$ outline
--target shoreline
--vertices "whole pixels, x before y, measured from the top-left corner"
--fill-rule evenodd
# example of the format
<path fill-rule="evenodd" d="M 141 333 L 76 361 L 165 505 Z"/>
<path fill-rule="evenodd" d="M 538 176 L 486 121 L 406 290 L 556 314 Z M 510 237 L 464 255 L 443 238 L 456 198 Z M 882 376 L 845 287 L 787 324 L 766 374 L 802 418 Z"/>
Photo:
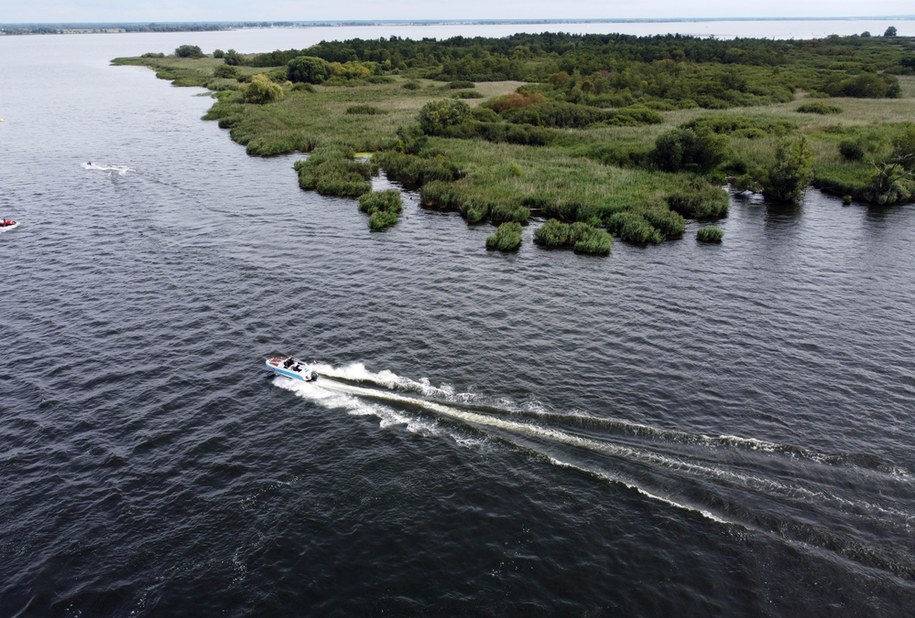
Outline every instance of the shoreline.
<path fill-rule="evenodd" d="M 758 17 L 711 17 L 629 18 L 479 19 L 412 19 L 336 20 L 222 21 L 99 22 L 32 22 L 0 23 L 0 36 L 40 35 L 47 34 L 86 34 L 225 31 L 245 29 L 355 27 L 390 26 L 420 27 L 427 26 L 460 26 L 513 25 L 638 24 L 779 23 L 802 22 L 838 22 L 883 20 L 893 22 L 915 21 L 915 14 L 903 15 L 846 16 Z"/>

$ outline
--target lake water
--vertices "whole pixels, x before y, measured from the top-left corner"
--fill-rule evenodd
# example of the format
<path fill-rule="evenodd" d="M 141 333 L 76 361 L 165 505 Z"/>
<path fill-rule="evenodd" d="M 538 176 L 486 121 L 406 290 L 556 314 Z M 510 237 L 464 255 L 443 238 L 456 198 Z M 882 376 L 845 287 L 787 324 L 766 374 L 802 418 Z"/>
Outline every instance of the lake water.
<path fill-rule="evenodd" d="M 110 58 L 192 44 L 251 52 L 296 46 L 354 32 L 311 29 L 206 33 L 0 37 L 0 214 L 22 221 L 20 228 L 0 235 L 0 484 L 0 616 L 202 615 L 905 615 L 915 604 L 915 449 L 911 436 L 915 391 L 915 210 L 849 206 L 812 191 L 797 209 L 735 199 L 721 246 L 699 246 L 691 223 L 683 240 L 643 249 L 617 242 L 609 259 L 540 250 L 531 244 L 532 226 L 514 257 L 484 251 L 489 227 L 469 228 L 458 216 L 423 211 L 409 192 L 402 221 L 384 234 L 372 234 L 354 202 L 299 191 L 290 157 L 252 159 L 215 124 L 199 120 L 211 103 L 199 90 L 173 88 L 144 68 L 107 66 Z M 319 360 L 323 377 L 313 384 L 292 385 L 263 371 L 264 358 L 280 350 Z"/>

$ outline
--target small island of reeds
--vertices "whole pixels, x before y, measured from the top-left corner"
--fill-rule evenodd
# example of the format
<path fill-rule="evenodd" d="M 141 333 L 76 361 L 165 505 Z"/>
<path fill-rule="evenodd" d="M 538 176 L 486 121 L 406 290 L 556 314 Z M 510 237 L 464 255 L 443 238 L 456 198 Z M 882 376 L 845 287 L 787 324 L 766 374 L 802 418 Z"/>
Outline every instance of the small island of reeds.
<path fill-rule="evenodd" d="M 859 203 L 893 204 L 915 199 L 915 39 L 900 37 L 832 37 L 807 41 L 738 40 L 722 41 L 684 36 L 575 35 L 543 33 L 490 38 L 352 40 L 256 54 L 217 50 L 207 55 L 191 44 L 166 53 L 115 59 L 114 64 L 145 64 L 176 85 L 208 87 L 216 101 L 204 118 L 214 120 L 252 155 L 311 153 L 295 166 L 302 189 L 357 199 L 375 231 L 396 223 L 401 204 L 390 193 L 372 194 L 370 178 L 380 170 L 405 187 L 419 190 L 423 207 L 458 211 L 470 225 L 491 224 L 500 227 L 487 241 L 487 248 L 516 251 L 524 224 L 540 222 L 534 236 L 537 246 L 601 255 L 610 253 L 613 235 L 626 242 L 649 246 L 683 237 L 686 218 L 710 223 L 727 215 L 729 201 L 724 186 L 763 193 L 769 201 L 797 201 L 809 185 Z M 370 160 L 354 158 L 354 152 L 374 153 Z"/>

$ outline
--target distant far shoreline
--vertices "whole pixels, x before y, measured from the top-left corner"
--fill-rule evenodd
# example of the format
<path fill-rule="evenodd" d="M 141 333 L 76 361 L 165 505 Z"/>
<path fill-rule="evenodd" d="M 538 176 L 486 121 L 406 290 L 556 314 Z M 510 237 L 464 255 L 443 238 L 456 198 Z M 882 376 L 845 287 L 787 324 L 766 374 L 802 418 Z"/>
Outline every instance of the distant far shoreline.
<path fill-rule="evenodd" d="M 412 19 L 358 20 L 278 21 L 224 21 L 202 22 L 138 22 L 34 23 L 0 24 L 0 35 L 72 34 L 150 32 L 191 32 L 218 31 L 253 28 L 290 28 L 376 26 L 494 25 L 599 24 L 682 23 L 747 22 L 836 22 L 870 20 L 915 20 L 915 15 L 828 17 L 732 17 L 710 18 L 569 18 L 543 19 Z"/>

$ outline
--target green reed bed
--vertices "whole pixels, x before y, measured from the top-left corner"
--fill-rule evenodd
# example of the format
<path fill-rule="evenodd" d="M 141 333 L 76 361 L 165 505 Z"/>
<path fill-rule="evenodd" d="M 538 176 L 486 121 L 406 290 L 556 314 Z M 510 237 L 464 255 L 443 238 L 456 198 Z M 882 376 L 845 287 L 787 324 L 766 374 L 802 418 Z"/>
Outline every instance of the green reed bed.
<path fill-rule="evenodd" d="M 721 243 L 725 232 L 721 228 L 715 227 L 702 227 L 697 231 L 697 235 L 696 237 L 698 242 L 707 243 Z"/>
<path fill-rule="evenodd" d="M 402 199 L 400 191 L 392 189 L 378 192 L 372 192 L 361 195 L 359 199 L 359 210 L 369 215 L 369 226 L 372 231 L 381 231 L 397 223 L 402 207 Z"/>
<path fill-rule="evenodd" d="M 522 240 L 522 224 L 515 222 L 506 222 L 499 225 L 495 233 L 486 238 L 486 248 L 489 250 L 496 250 L 504 252 L 514 252 L 519 250 Z"/>

